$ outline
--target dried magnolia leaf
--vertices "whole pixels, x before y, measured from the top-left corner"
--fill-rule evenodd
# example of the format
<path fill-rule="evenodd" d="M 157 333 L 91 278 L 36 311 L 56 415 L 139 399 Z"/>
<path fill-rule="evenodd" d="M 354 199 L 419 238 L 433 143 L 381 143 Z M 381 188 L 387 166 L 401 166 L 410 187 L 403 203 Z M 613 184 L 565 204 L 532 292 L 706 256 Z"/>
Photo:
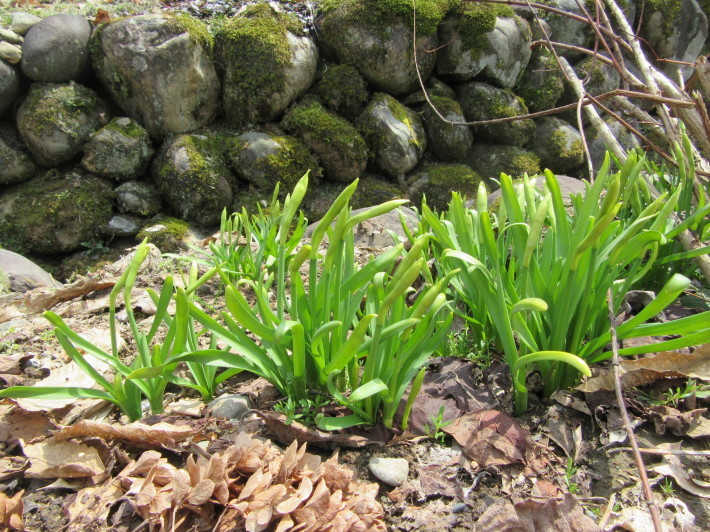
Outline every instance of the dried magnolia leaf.
<path fill-rule="evenodd" d="M 22 373 L 21 364 L 34 356 L 23 353 L 18 353 L 16 354 L 3 354 L 0 357 L 0 374 L 17 375 L 21 375 Z"/>
<path fill-rule="evenodd" d="M 82 532 L 86 530 L 108 528 L 107 521 L 111 507 L 116 500 L 123 496 L 124 492 L 118 480 L 109 478 L 100 485 L 87 487 L 78 492 L 75 499 L 67 508 L 70 524 L 67 529 L 68 532 Z"/>
<path fill-rule="evenodd" d="M 289 445 L 294 441 L 305 443 L 335 445 L 348 448 L 361 448 L 371 445 L 378 445 L 384 443 L 360 436 L 354 435 L 324 432 L 307 427 L 295 421 L 287 424 L 287 415 L 277 412 L 258 412 L 258 415 L 264 420 L 267 432 L 285 445 Z"/>
<path fill-rule="evenodd" d="M 706 381 L 710 380 L 710 344 L 705 344 L 689 354 L 673 352 L 663 352 L 636 360 L 621 359 L 620 363 L 622 386 L 626 389 L 646 385 L 665 378 L 692 378 Z M 602 390 L 615 390 L 614 377 L 612 371 L 603 371 L 599 376 L 588 379 L 575 389 L 587 393 L 591 393 Z"/>
<path fill-rule="evenodd" d="M 174 449 L 178 443 L 196 435 L 196 430 L 189 426 L 176 426 L 169 423 L 161 422 L 154 425 L 147 425 L 139 423 L 133 423 L 122 425 L 98 422 L 87 420 L 80 420 L 74 425 L 62 428 L 55 437 L 59 440 L 81 437 L 99 437 L 106 440 L 120 440 L 127 441 L 142 447 L 161 447 L 169 449 Z"/>
<path fill-rule="evenodd" d="M 481 467 L 486 467 L 494 465 L 508 465 L 514 463 L 524 463 L 527 446 L 527 431 L 505 413 L 494 410 L 469 413 L 456 419 L 442 430 L 452 436 L 461 445 L 466 456 L 477 463 Z"/>
<path fill-rule="evenodd" d="M 24 530 L 22 517 L 24 508 L 23 503 L 21 498 L 24 493 L 23 489 L 11 497 L 9 497 L 2 492 L 0 492 L 0 528 L 7 530 Z"/>
<path fill-rule="evenodd" d="M 30 461 L 30 466 L 25 473 L 25 477 L 42 479 L 55 478 L 75 478 L 92 477 L 104 473 L 106 469 L 97 450 L 90 446 L 75 442 L 67 441 L 46 440 L 42 442 L 32 444 L 21 442 L 24 454 Z"/>
<path fill-rule="evenodd" d="M 648 469 L 659 474 L 672 477 L 680 487 L 692 494 L 706 499 L 710 498 L 710 483 L 697 479 L 693 478 L 689 469 L 683 465 L 679 456 L 675 455 L 664 455 L 661 463 Z M 681 442 L 675 444 L 662 444 L 658 446 L 662 448 L 666 446 L 672 450 L 680 450 Z"/>
<path fill-rule="evenodd" d="M 42 436 L 49 436 L 52 430 L 57 428 L 53 421 L 43 412 L 28 412 L 16 407 L 15 405 L 1 407 L 3 412 L 0 412 L 0 440 L 9 443 L 21 440 L 29 441 Z"/>

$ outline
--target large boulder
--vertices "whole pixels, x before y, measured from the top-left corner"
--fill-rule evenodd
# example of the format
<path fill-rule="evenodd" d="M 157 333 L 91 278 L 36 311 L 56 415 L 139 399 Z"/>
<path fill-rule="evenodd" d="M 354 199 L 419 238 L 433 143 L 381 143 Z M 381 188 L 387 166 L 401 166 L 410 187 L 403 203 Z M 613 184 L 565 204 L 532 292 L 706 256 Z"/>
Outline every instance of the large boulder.
<path fill-rule="evenodd" d="M 522 99 L 509 90 L 478 82 L 468 82 L 458 86 L 457 91 L 459 102 L 468 121 L 485 121 L 504 118 L 512 118 L 528 114 L 528 110 Z M 522 147 L 529 141 L 534 133 L 535 127 L 534 121 L 530 119 L 519 119 L 508 121 L 473 126 L 475 133 L 492 142 Z"/>
<path fill-rule="evenodd" d="M 508 5 L 467 2 L 462 5 L 462 13 L 450 15 L 440 26 L 440 40 L 448 44 L 439 51 L 436 71 L 442 76 L 447 76 L 460 81 L 466 81 L 477 77 L 488 80 L 497 85 L 506 88 L 513 88 L 530 59 L 531 30 L 527 22 L 513 13 Z"/>
<path fill-rule="evenodd" d="M 488 180 L 499 180 L 502 172 L 514 178 L 520 178 L 526 173 L 531 176 L 541 173 L 540 158 L 535 153 L 513 146 L 475 143 L 465 162 L 468 165 L 484 178 Z"/>
<path fill-rule="evenodd" d="M 565 91 L 564 77 L 553 54 L 547 49 L 543 47 L 538 47 L 532 53 L 531 59 L 520 80 L 516 93 L 524 100 L 529 111 L 536 112 L 553 108 Z"/>
<path fill-rule="evenodd" d="M 11 147 L 0 137 L 0 185 L 4 185 L 21 182 L 29 179 L 34 175 L 35 167 L 31 160 L 26 154 Z"/>
<path fill-rule="evenodd" d="M 300 139 L 283 135 L 270 135 L 266 133 L 251 131 L 240 135 L 231 141 L 232 148 L 227 151 L 227 157 L 238 176 L 248 182 L 258 190 L 264 192 L 264 196 L 268 199 L 276 184 L 280 182 L 280 193 L 285 194 L 290 192 L 301 177 L 307 172 L 311 171 L 311 182 L 320 176 L 320 170 L 317 161 L 306 146 Z M 252 206 L 247 198 L 239 198 L 243 205 L 247 203 Z"/>
<path fill-rule="evenodd" d="M 552 37 L 556 42 L 560 42 L 584 48 L 589 48 L 593 42 L 594 38 L 594 33 L 592 27 L 588 24 L 557 13 L 541 9 L 540 14 L 544 20 L 548 23 Z M 553 8 L 580 16 L 584 16 L 582 9 L 584 4 L 577 1 L 579 0 L 547 0 L 545 3 Z M 571 58 L 583 57 L 584 53 L 565 48 L 557 51 L 558 54 Z"/>
<path fill-rule="evenodd" d="M 92 64 L 98 77 L 113 99 L 127 115 L 141 123 L 154 138 L 162 138 L 171 133 L 189 132 L 209 123 L 215 115 L 218 105 L 219 81 L 210 56 L 212 43 L 211 35 L 202 23 L 184 15 L 146 15 L 121 19 L 98 28 L 91 40 Z"/>
<path fill-rule="evenodd" d="M 22 48 L 22 60 L 21 64 L 24 74 L 34 81 L 53 82 L 64 82 L 72 80 L 79 80 L 89 71 L 90 63 L 88 45 L 92 31 L 91 23 L 84 17 L 79 15 L 57 14 L 48 17 L 33 25 L 26 34 Z"/>
<path fill-rule="evenodd" d="M 366 168 L 368 157 L 366 144 L 362 137 L 349 121 L 324 108 L 317 100 L 309 100 L 294 106 L 286 115 L 282 123 L 286 130 L 302 138 L 307 145 L 318 157 L 323 167 L 325 177 L 333 181 L 350 182 L 359 177 Z"/>
<path fill-rule="evenodd" d="M 668 2 L 660 1 L 646 2 L 643 16 L 642 35 L 660 58 L 692 63 L 689 65 L 680 65 L 676 63 L 663 63 L 660 67 L 673 79 L 677 78 L 676 72 L 680 71 L 684 79 L 688 79 L 693 72 L 693 63 L 702 52 L 705 42 L 708 37 L 708 19 L 696 0 L 677 0 Z"/>
<path fill-rule="evenodd" d="M 100 176 L 114 179 L 118 181 L 126 181 L 140 177 L 147 168 L 154 151 L 147 131 L 136 122 L 127 117 L 113 118 L 113 120 L 92 136 L 90 140 L 84 145 L 84 156 L 81 163 L 87 170 Z"/>
<path fill-rule="evenodd" d="M 0 60 L 0 117 L 9 109 L 20 90 L 20 77 L 16 69 L 5 61 Z"/>
<path fill-rule="evenodd" d="M 353 66 L 345 65 L 339 65 L 329 66 L 322 75 L 315 87 L 315 92 L 327 107 L 353 121 L 362 111 L 367 103 L 369 96 L 365 80 Z"/>
<path fill-rule="evenodd" d="M 413 91 L 420 82 L 414 61 L 413 12 L 412 2 L 408 0 L 377 1 L 369 0 L 332 0 L 323 5 L 319 29 L 320 45 L 325 52 L 337 58 L 340 62 L 354 66 L 374 88 L 396 95 L 402 95 Z M 432 51 L 438 46 L 437 28 L 446 12 L 446 3 L 435 0 L 419 0 L 416 4 L 417 37 L 416 45 L 419 73 L 424 80 L 429 76 L 435 66 L 436 53 Z"/>
<path fill-rule="evenodd" d="M 457 162 L 463 160 L 473 144 L 473 134 L 469 125 L 458 125 L 454 123 L 464 123 L 466 120 L 460 105 L 455 99 L 443 96 L 430 95 L 431 105 L 425 105 L 422 114 L 427 137 L 427 144 L 430 150 L 439 160 L 447 162 Z M 441 115 L 445 119 L 455 124 L 448 123 L 442 120 Z"/>
<path fill-rule="evenodd" d="M 27 97 L 17 111 L 17 127 L 25 143 L 37 162 L 42 166 L 53 167 L 70 161 L 80 154 L 84 145 L 94 133 L 109 121 L 109 110 L 107 105 L 90 89 L 74 82 L 65 84 L 43 83 L 32 83 Z"/>
<path fill-rule="evenodd" d="M 424 197 L 429 208 L 441 211 L 446 210 L 452 197 L 452 192 L 456 191 L 465 197 L 474 197 L 483 178 L 470 167 L 464 164 L 431 164 L 425 166 L 417 173 L 408 179 L 408 194 L 416 208 L 420 206 Z"/>
<path fill-rule="evenodd" d="M 382 93 L 376 93 L 355 124 L 363 136 L 374 159 L 376 166 L 389 177 L 396 178 L 402 177 L 416 165 L 424 153 L 426 146 L 426 138 L 425 131 L 420 118 L 414 111 L 403 105 L 392 96 Z"/>
<path fill-rule="evenodd" d="M 539 155 L 542 166 L 556 173 L 563 173 L 578 168 L 584 161 L 584 150 L 581 136 L 579 131 L 563 120 L 553 117 L 544 117 L 536 120 L 536 132 L 531 144 L 531 149 Z"/>
<path fill-rule="evenodd" d="M 229 19 L 219 26 L 216 32 L 216 52 L 219 63 L 224 70 L 223 104 L 228 122 L 235 127 L 242 127 L 248 124 L 268 122 L 277 118 L 293 101 L 307 90 L 315 79 L 318 56 L 318 50 L 312 38 L 302 34 L 300 23 L 292 16 L 274 11 L 268 4 L 262 3 L 249 8 L 240 16 Z"/>
<path fill-rule="evenodd" d="M 105 180 L 85 173 L 78 169 L 72 169 L 54 178 L 42 176 L 9 188 L 0 195 L 0 242 L 3 246 L 20 251 L 28 251 L 45 254 L 62 254 L 82 249 L 82 243 L 93 241 L 100 237 L 102 229 L 112 216 L 112 186 Z"/>
<path fill-rule="evenodd" d="M 219 224 L 222 209 L 231 206 L 235 181 L 224 156 L 224 138 L 215 132 L 209 132 L 205 134 L 184 134 L 168 140 L 162 146 L 152 165 L 153 178 L 165 200 L 178 217 L 204 225 Z"/>

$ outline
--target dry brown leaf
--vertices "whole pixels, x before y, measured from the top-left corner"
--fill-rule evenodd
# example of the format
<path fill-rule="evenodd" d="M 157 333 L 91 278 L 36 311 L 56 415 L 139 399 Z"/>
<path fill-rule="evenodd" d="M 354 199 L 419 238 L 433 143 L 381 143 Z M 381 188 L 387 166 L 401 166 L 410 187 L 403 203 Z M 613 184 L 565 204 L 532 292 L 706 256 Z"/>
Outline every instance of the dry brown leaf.
<path fill-rule="evenodd" d="M 24 493 L 23 489 L 11 497 L 7 497 L 4 493 L 0 492 L 0 527 L 6 530 L 24 530 L 22 517 L 24 508 L 23 503 L 21 498 Z"/>
<path fill-rule="evenodd" d="M 710 344 L 705 344 L 689 354 L 673 352 L 663 352 L 636 360 L 630 360 L 622 359 L 620 363 L 622 386 L 626 389 L 646 385 L 663 378 L 691 378 L 706 381 L 710 380 Z M 599 376 L 588 379 L 575 389 L 587 393 L 591 393 L 602 390 L 614 390 L 614 377 L 612 371 L 602 371 Z"/>
<path fill-rule="evenodd" d="M 97 450 L 90 446 L 75 442 L 67 441 L 57 441 L 52 439 L 33 444 L 21 441 L 24 454 L 30 461 L 30 466 L 25 473 L 25 477 L 42 479 L 55 478 L 77 478 L 92 477 L 104 473 L 106 469 Z"/>
<path fill-rule="evenodd" d="M 120 483 L 118 479 L 109 478 L 100 485 L 86 487 L 79 491 L 72 503 L 68 505 L 67 510 L 70 522 L 66 532 L 81 532 L 91 529 L 102 529 L 107 528 L 107 520 L 112 504 L 124 494 L 124 490 L 120 487 Z"/>
<path fill-rule="evenodd" d="M 661 463 L 648 469 L 659 474 L 672 477 L 680 487 L 692 494 L 706 499 L 710 498 L 710 483 L 697 479 L 693 478 L 689 469 L 682 464 L 681 459 L 678 455 L 664 455 Z M 660 444 L 659 448 L 668 448 L 672 450 L 679 450 L 681 446 L 681 442 L 673 444 Z"/>
<path fill-rule="evenodd" d="M 295 421 L 287 424 L 287 416 L 283 413 L 271 412 L 256 412 L 264 420 L 267 432 L 284 445 L 290 445 L 294 440 L 303 443 L 308 443 L 351 448 L 361 448 L 371 445 L 380 445 L 387 442 L 380 442 L 361 436 L 355 435 L 324 432 L 307 427 Z"/>
<path fill-rule="evenodd" d="M 170 423 L 162 422 L 152 425 L 147 425 L 140 423 L 132 423 L 125 425 L 114 424 L 85 420 L 81 420 L 72 426 L 64 427 L 54 435 L 57 440 L 65 440 L 80 437 L 99 437 L 107 441 L 116 440 L 126 441 L 141 447 L 162 447 L 168 449 L 175 449 L 178 443 L 186 440 L 196 435 L 197 431 L 191 426 L 176 426 Z"/>
<path fill-rule="evenodd" d="M 49 436 L 52 430 L 57 428 L 53 421 L 43 412 L 27 412 L 11 404 L 12 405 L 3 406 L 0 412 L 0 440 L 9 443 L 16 442 L 21 439 L 27 441 L 43 436 Z M 12 403 L 8 399 L 7 403 Z"/>
<path fill-rule="evenodd" d="M 479 519 L 476 524 L 476 530 L 496 531 L 511 530 L 529 532 L 545 531 L 566 532 L 600 532 L 600 529 L 593 520 L 586 516 L 574 496 L 566 493 L 563 501 L 554 498 L 546 499 L 534 499 L 530 498 L 514 504 L 507 500 L 499 501 L 488 508 Z"/>
<path fill-rule="evenodd" d="M 651 406 L 647 409 L 650 418 L 654 421 L 656 433 L 661 435 L 665 434 L 667 430 L 678 436 L 684 436 L 696 421 L 703 419 L 703 415 L 707 410 L 706 408 L 682 412 L 675 408 L 668 406 Z"/>
<path fill-rule="evenodd" d="M 23 353 L 18 353 L 16 354 L 2 354 L 0 357 L 0 374 L 17 375 L 21 375 L 22 373 L 21 364 L 34 356 Z"/>
<path fill-rule="evenodd" d="M 461 445 L 466 456 L 481 467 L 486 467 L 494 465 L 507 465 L 515 463 L 524 463 L 527 446 L 528 433 L 515 421 L 506 414 L 495 410 L 467 413 L 441 429 L 452 436 Z"/>

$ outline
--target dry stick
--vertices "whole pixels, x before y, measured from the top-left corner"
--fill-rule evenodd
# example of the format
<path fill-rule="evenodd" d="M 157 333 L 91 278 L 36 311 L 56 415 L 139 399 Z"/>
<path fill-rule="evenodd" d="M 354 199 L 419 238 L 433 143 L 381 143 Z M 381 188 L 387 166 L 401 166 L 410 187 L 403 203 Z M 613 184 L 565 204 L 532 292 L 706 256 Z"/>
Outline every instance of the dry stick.
<path fill-rule="evenodd" d="M 699 456 L 710 456 L 710 451 L 696 450 L 668 450 L 645 448 L 637 448 L 640 453 L 659 455 L 676 455 Z M 607 453 L 629 452 L 633 452 L 633 449 L 629 447 L 618 447 L 607 450 Z"/>
<path fill-rule="evenodd" d="M 645 498 L 654 526 L 655 532 L 663 532 L 659 515 L 658 508 L 653 497 L 645 467 L 639 449 L 631 421 L 625 406 L 621 377 L 618 346 L 618 341 L 615 320 L 615 316 L 612 301 L 611 288 L 607 292 L 607 303 L 609 315 L 611 339 L 612 351 L 612 363 L 615 387 L 615 393 L 618 407 L 620 411 L 624 425 L 639 473 Z"/>

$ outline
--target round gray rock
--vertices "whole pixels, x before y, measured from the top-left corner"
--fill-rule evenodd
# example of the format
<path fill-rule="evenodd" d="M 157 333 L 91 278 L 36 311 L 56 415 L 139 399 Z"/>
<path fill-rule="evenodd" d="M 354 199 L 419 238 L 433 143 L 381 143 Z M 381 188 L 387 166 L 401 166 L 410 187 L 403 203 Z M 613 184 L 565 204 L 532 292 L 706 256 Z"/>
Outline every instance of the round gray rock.
<path fill-rule="evenodd" d="M 25 143 L 39 165 L 51 167 L 70 161 L 81 152 L 84 144 L 89 140 L 90 136 L 109 121 L 108 107 L 92 90 L 76 83 L 72 82 L 66 84 L 40 83 L 32 83 L 27 97 L 17 111 L 17 127 Z"/>
<path fill-rule="evenodd" d="M 248 396 L 241 394 L 226 394 L 218 397 L 208 404 L 207 413 L 210 416 L 228 419 L 238 419 L 246 412 L 251 409 L 251 401 Z"/>
<path fill-rule="evenodd" d="M 117 20 L 103 27 L 93 38 L 99 41 L 92 46 L 92 62 L 97 75 L 114 100 L 127 115 L 141 123 L 154 138 L 161 138 L 171 133 L 180 133 L 194 130 L 209 123 L 215 114 L 218 107 L 219 81 L 208 51 L 203 44 L 193 38 L 177 18 L 159 15 L 144 15 Z"/>
<path fill-rule="evenodd" d="M 22 71 L 31 79 L 36 81 L 57 82 L 65 82 L 71 80 L 78 80 L 88 72 L 90 64 L 88 46 L 92 30 L 91 25 L 85 17 L 78 15 L 59 14 L 50 16 L 33 25 L 26 34 L 22 49 Z"/>
<path fill-rule="evenodd" d="M 31 27 L 42 20 L 40 17 L 28 13 L 20 12 L 12 13 L 11 24 L 11 30 L 20 35 L 25 35 Z"/>
<path fill-rule="evenodd" d="M 301 177 L 310 169 L 312 178 L 311 183 L 320 176 L 320 171 L 317 160 L 313 156 L 306 145 L 299 139 L 290 136 L 280 135 L 270 135 L 265 133 L 249 131 L 235 138 L 233 149 L 227 150 L 227 157 L 238 176 L 247 181 L 257 189 L 268 193 L 267 198 L 276 185 L 280 183 L 280 192 L 284 194 L 289 193 Z"/>
<path fill-rule="evenodd" d="M 98 175 L 120 181 L 124 181 L 140 177 L 146 169 L 154 152 L 148 133 L 141 125 L 127 117 L 115 118 L 91 137 L 89 141 L 84 145 L 84 156 L 81 164 L 89 171 Z"/>
<path fill-rule="evenodd" d="M 23 292 L 31 290 L 38 287 L 59 287 L 63 284 L 53 279 L 49 273 L 33 262 L 21 255 L 5 249 L 0 249 L 0 273 L 6 280 L 8 290 L 19 292 Z"/>
<path fill-rule="evenodd" d="M 441 119 L 440 114 L 448 121 L 456 123 L 465 123 L 466 119 L 459 103 L 452 98 L 440 97 L 433 95 L 429 98 L 439 114 L 427 103 L 422 114 L 427 135 L 429 149 L 439 160 L 447 162 L 457 162 L 463 160 L 470 150 L 473 143 L 473 133 L 470 126 L 451 124 Z"/>
<path fill-rule="evenodd" d="M 16 69 L 6 62 L 0 59 L 0 117 L 8 110 L 19 93 L 20 89 L 20 77 Z"/>
<path fill-rule="evenodd" d="M 116 202 L 119 212 L 135 214 L 142 216 L 154 216 L 160 212 L 162 204 L 159 192 L 154 185 L 145 182 L 129 181 L 113 189 L 116 197 Z"/>
<path fill-rule="evenodd" d="M 409 466 L 407 460 L 403 458 L 390 458 L 376 457 L 369 460 L 368 467 L 372 474 L 379 480 L 384 483 L 394 487 L 401 486 L 407 479 L 409 471 Z"/>
<path fill-rule="evenodd" d="M 135 236 L 141 229 L 146 221 L 144 218 L 128 214 L 115 214 L 109 221 L 103 229 L 104 234 L 115 237 Z"/>
<path fill-rule="evenodd" d="M 418 163 L 426 148 L 426 137 L 424 128 L 418 115 L 412 110 L 403 105 L 391 96 L 383 93 L 377 93 L 373 98 L 356 122 L 356 126 L 360 131 L 374 157 L 374 162 L 382 172 L 393 178 L 397 178 L 407 173 Z"/>
<path fill-rule="evenodd" d="M 22 48 L 14 44 L 10 44 L 9 42 L 0 41 L 0 59 L 1 59 L 11 64 L 17 64 L 21 62 L 22 54 Z"/>
<path fill-rule="evenodd" d="M 391 16 L 374 19 L 363 15 L 362 10 L 370 8 L 365 2 L 341 2 L 337 8 L 326 12 L 323 16 L 320 23 L 319 43 L 338 58 L 340 62 L 354 66 L 374 88 L 396 95 L 406 94 L 416 89 L 419 84 L 417 72 L 413 59 L 413 34 L 410 24 L 399 18 Z M 437 47 L 439 41 L 436 33 L 428 35 L 420 31 L 417 36 L 416 45 L 420 74 L 424 80 L 430 75 L 435 65 L 437 53 L 430 51 Z"/>
<path fill-rule="evenodd" d="M 523 100 L 508 89 L 501 89 L 488 84 L 476 82 L 470 82 L 459 85 L 457 92 L 458 100 L 468 121 L 481 121 L 504 118 L 509 118 L 527 114 L 528 110 Z M 492 142 L 522 147 L 531 139 L 535 129 L 535 124 L 531 118 L 511 121 L 474 126 L 474 130 L 476 134 L 486 138 Z"/>
<path fill-rule="evenodd" d="M 72 169 L 52 179 L 42 176 L 9 188 L 0 195 L 0 242 L 11 243 L 13 248 L 46 254 L 62 254 L 83 249 L 82 243 L 100 238 L 101 229 L 111 218 L 113 211 L 111 187 L 108 182 L 100 178 Z"/>
<path fill-rule="evenodd" d="M 153 177 L 164 199 L 181 219 L 195 222 L 202 225 L 207 225 L 219 223 L 222 210 L 230 206 L 232 202 L 235 180 L 228 167 L 223 154 L 223 145 L 215 140 L 216 134 L 211 132 L 209 135 L 193 135 L 183 134 L 165 142 L 152 166 Z"/>
<path fill-rule="evenodd" d="M 483 45 L 473 48 L 466 45 L 465 35 L 459 25 L 462 16 L 455 15 L 447 18 L 440 26 L 440 35 L 442 42 L 449 43 L 438 52 L 437 71 L 440 75 L 449 76 L 456 80 L 465 81 L 478 76 L 504 88 L 513 88 L 530 59 L 531 30 L 527 22 L 517 15 L 496 17 L 493 29 L 485 34 L 473 36 L 476 41 L 482 41 Z"/>
<path fill-rule="evenodd" d="M 0 183 L 5 185 L 13 183 L 17 183 L 29 179 L 34 175 L 35 167 L 30 158 L 24 153 L 14 149 L 8 145 L 0 138 Z"/>
<path fill-rule="evenodd" d="M 564 173 L 579 167 L 584 161 L 584 150 L 581 136 L 578 130 L 563 120 L 553 117 L 544 117 L 536 120 L 537 127 L 530 148 L 539 155 L 542 166 L 553 171 L 553 173 Z"/>
<path fill-rule="evenodd" d="M 541 172 L 539 157 L 534 153 L 514 146 L 487 144 L 476 142 L 464 162 L 470 166 L 485 179 L 492 180 L 498 180 L 501 173 L 505 173 L 514 178 L 520 178 L 526 173 L 531 176 Z"/>

